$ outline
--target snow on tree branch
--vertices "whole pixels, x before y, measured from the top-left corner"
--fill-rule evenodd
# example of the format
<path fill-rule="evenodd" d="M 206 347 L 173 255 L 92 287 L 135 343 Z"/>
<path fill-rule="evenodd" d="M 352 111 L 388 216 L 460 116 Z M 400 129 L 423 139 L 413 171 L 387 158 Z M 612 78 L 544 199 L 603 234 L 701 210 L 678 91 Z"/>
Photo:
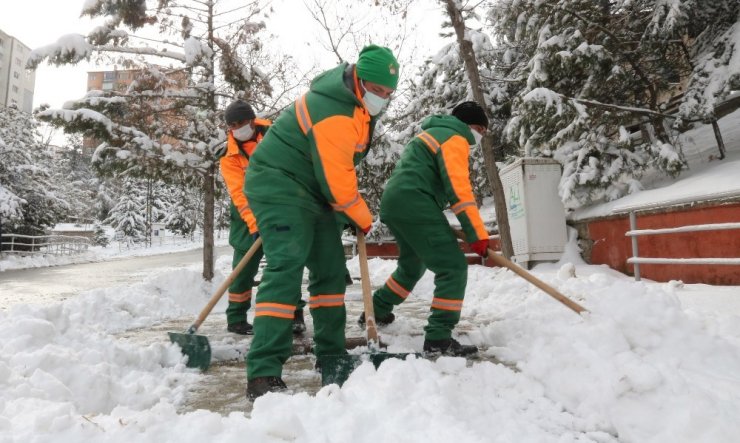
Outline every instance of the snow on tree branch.
<path fill-rule="evenodd" d="M 56 43 L 41 47 L 33 50 L 29 56 L 26 67 L 30 69 L 35 69 L 40 63 L 46 59 L 51 63 L 55 65 L 70 64 L 74 64 L 82 60 L 88 59 L 93 51 L 93 46 L 89 44 L 84 36 L 79 34 L 68 34 L 59 38 Z"/>

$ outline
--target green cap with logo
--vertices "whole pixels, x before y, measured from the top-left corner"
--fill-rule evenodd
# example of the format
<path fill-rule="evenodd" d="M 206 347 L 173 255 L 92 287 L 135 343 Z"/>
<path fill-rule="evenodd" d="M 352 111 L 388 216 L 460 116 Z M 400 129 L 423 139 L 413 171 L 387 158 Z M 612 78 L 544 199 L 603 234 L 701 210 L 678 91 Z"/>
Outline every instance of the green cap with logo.
<path fill-rule="evenodd" d="M 368 45 L 361 50 L 356 64 L 357 76 L 361 79 L 375 83 L 395 90 L 397 87 L 400 67 L 398 62 L 392 52 L 389 48 L 375 45 Z"/>

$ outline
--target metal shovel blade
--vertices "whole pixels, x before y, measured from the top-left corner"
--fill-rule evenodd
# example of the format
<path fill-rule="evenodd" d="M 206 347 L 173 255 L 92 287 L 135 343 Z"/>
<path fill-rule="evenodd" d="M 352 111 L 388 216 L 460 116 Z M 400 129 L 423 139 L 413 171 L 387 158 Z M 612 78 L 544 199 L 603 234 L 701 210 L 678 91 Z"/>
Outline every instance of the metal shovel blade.
<path fill-rule="evenodd" d="M 186 366 L 192 368 L 200 368 L 203 372 L 209 368 L 211 360 L 211 348 L 208 340 L 206 336 L 187 333 L 182 333 L 168 332 L 171 342 L 180 346 L 183 354 L 187 356 L 188 360 Z"/>

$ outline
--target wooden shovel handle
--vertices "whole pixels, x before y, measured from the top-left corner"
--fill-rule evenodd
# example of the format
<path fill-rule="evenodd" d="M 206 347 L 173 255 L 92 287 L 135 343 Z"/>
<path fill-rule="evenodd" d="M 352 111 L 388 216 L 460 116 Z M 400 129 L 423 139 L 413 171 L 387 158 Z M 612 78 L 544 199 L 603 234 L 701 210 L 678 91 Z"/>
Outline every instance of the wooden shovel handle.
<path fill-rule="evenodd" d="M 497 265 L 507 268 L 557 300 L 578 314 L 585 312 L 589 312 L 585 308 L 570 299 L 551 286 L 536 277 L 505 257 L 488 248 L 487 251 L 487 258 L 491 259 Z M 465 242 L 465 237 L 462 232 L 453 229 L 456 236 Z"/>
<path fill-rule="evenodd" d="M 194 334 L 203 322 L 237 276 L 241 272 L 251 259 L 262 244 L 262 240 L 259 236 L 241 260 L 224 281 L 216 290 L 193 324 L 188 329 L 189 333 Z"/>
<path fill-rule="evenodd" d="M 368 346 L 376 346 L 379 342 L 372 298 L 372 294 L 369 273 L 367 253 L 365 237 L 364 233 L 358 229 L 357 236 L 357 243 L 359 256 L 362 290 Z"/>

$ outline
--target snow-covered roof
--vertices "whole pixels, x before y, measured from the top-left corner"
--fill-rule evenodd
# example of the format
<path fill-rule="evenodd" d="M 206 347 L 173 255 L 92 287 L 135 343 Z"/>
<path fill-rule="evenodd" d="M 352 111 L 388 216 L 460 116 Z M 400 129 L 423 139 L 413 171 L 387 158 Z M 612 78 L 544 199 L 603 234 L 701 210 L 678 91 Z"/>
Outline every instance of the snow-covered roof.
<path fill-rule="evenodd" d="M 570 220 L 583 220 L 628 212 L 632 210 L 645 210 L 661 207 L 728 199 L 740 201 L 740 181 L 737 176 L 740 169 L 740 109 L 717 121 L 726 149 L 726 159 L 718 160 L 719 152 L 712 125 L 706 124 L 681 134 L 679 139 L 689 167 L 678 179 L 662 176 L 647 176 L 642 179 L 644 190 L 615 200 L 580 209 L 569 215 Z"/>

